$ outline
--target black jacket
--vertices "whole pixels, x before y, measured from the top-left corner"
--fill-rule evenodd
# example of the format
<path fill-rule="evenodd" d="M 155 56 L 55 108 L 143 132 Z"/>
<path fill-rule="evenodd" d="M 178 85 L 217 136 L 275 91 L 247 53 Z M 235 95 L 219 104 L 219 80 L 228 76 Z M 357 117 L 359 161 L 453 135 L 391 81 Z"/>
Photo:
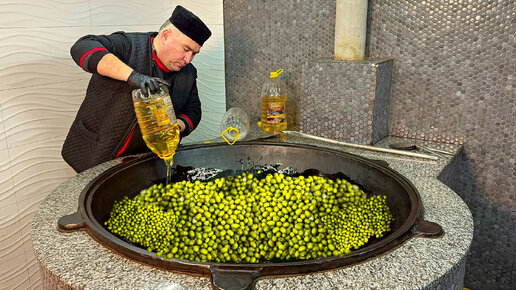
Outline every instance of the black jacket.
<path fill-rule="evenodd" d="M 62 150 L 62 155 L 65 161 L 77 172 L 83 171 L 93 166 L 118 157 L 128 148 L 131 154 L 140 153 L 148 151 L 141 137 L 133 107 L 131 94 L 133 89 L 127 83 L 109 78 L 93 73 L 88 86 L 85 98 L 81 105 L 64 143 Z M 125 63 L 138 72 L 152 76 L 158 76 L 172 83 L 170 89 L 171 99 L 178 118 L 182 119 L 187 127 L 181 136 L 186 136 L 198 125 L 201 115 L 200 103 L 197 92 L 196 83 L 197 72 L 194 66 L 190 64 L 182 68 L 179 72 L 165 73 L 156 73 L 156 65 L 152 57 L 151 33 L 122 33 L 130 43 L 130 47 L 126 46 L 130 51 L 126 60 L 123 55 L 116 55 Z M 82 40 L 91 36 L 87 36 L 76 43 L 76 46 Z M 78 63 L 82 62 L 74 56 Z M 72 57 L 74 48 L 72 46 Z M 84 57 L 80 57 L 83 62 Z"/>

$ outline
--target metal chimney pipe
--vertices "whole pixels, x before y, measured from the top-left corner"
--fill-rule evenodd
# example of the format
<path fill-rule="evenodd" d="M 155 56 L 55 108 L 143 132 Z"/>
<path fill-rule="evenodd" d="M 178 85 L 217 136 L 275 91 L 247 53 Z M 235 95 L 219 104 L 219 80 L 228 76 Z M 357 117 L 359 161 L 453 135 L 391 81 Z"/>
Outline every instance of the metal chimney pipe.
<path fill-rule="evenodd" d="M 368 0 L 337 0 L 336 5 L 335 43 L 334 48 L 334 60 L 360 60 L 364 59 L 365 53 L 368 2 Z"/>

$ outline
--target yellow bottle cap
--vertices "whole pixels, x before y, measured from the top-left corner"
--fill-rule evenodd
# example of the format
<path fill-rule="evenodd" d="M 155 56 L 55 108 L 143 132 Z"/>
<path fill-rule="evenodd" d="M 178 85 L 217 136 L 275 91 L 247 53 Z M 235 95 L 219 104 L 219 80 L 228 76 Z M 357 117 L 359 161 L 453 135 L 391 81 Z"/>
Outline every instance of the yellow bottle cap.
<path fill-rule="evenodd" d="M 271 80 L 273 78 L 275 78 L 281 74 L 284 70 L 283 69 L 279 69 L 276 71 L 270 72 L 270 76 Z"/>
<path fill-rule="evenodd" d="M 238 128 L 233 127 L 229 127 L 221 133 L 222 138 L 230 145 L 232 145 L 238 140 L 240 136 Z M 234 138 L 234 140 L 232 142 L 227 139 L 225 135 L 226 131 L 228 133 L 230 137 Z"/>

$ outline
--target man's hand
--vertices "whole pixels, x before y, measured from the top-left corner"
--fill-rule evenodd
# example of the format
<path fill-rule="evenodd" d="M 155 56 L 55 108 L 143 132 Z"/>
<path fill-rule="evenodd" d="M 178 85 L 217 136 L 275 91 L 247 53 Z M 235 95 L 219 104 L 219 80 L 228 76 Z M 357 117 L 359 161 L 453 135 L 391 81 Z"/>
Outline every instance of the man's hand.
<path fill-rule="evenodd" d="M 166 85 L 167 87 L 171 85 L 162 79 L 157 77 L 151 77 L 137 72 L 133 70 L 127 79 L 127 83 L 134 87 L 140 88 L 143 94 L 144 95 L 157 93 L 160 90 L 159 85 L 160 83 Z"/>
<path fill-rule="evenodd" d="M 184 122 L 180 119 L 177 119 L 177 123 L 180 128 L 180 131 L 183 132 L 185 130 L 186 126 Z"/>

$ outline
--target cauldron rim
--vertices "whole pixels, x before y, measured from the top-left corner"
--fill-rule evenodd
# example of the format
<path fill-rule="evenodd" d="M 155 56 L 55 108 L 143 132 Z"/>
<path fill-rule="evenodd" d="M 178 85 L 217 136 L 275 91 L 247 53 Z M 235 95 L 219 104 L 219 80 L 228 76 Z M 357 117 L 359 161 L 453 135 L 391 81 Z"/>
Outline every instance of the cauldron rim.
<path fill-rule="evenodd" d="M 265 276 L 280 276 L 301 274 L 306 273 L 333 269 L 354 264 L 390 250 L 398 246 L 411 237 L 421 233 L 411 230 L 422 221 L 423 209 L 421 198 L 417 190 L 409 180 L 391 168 L 377 161 L 349 153 L 332 149 L 310 145 L 263 141 L 238 142 L 234 146 L 241 146 L 254 145 L 294 147 L 319 150 L 356 160 L 383 172 L 388 175 L 406 189 L 409 194 L 411 207 L 409 215 L 398 229 L 375 243 L 364 247 L 342 256 L 333 256 L 325 258 L 308 260 L 276 263 L 262 263 L 256 264 L 234 263 L 201 262 L 176 259 L 165 259 L 158 257 L 142 248 L 133 245 L 117 237 L 105 229 L 94 217 L 91 206 L 93 197 L 96 189 L 120 171 L 130 167 L 157 158 L 154 154 L 145 154 L 138 157 L 125 160 L 121 163 L 105 171 L 89 182 L 80 194 L 78 216 L 90 235 L 102 244 L 120 254 L 143 263 L 174 271 L 191 274 L 212 275 L 212 281 L 216 271 L 228 272 L 242 270 L 257 271 L 254 279 Z M 210 147 L 229 146 L 223 143 L 180 146 L 178 152 Z M 431 236 L 439 236 L 443 230 L 439 233 L 422 233 Z"/>

